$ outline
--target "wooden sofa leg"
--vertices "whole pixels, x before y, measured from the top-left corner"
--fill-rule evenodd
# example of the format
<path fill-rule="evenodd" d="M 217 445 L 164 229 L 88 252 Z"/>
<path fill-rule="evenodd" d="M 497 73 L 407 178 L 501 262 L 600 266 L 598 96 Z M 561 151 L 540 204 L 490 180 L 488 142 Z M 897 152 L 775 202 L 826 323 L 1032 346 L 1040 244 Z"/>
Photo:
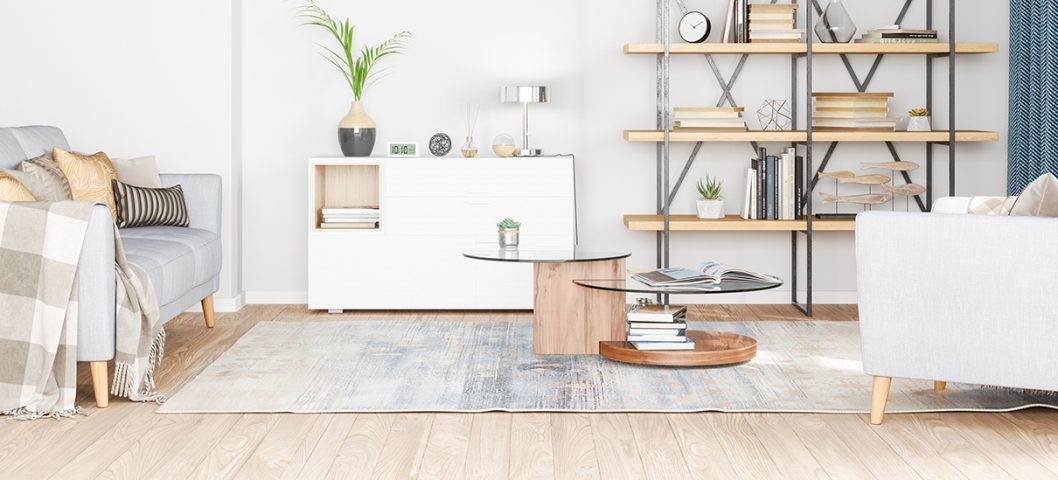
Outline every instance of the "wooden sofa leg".
<path fill-rule="evenodd" d="M 946 382 L 942 381 L 934 381 L 934 390 L 937 394 L 938 393 L 945 391 L 946 387 Z"/>
<path fill-rule="evenodd" d="M 203 312 L 205 324 L 207 328 L 214 328 L 214 305 L 213 294 L 208 295 L 208 296 L 201 300 L 201 304 Z"/>
<path fill-rule="evenodd" d="M 109 402 L 108 366 L 106 361 L 99 361 L 95 362 L 90 362 L 90 368 L 92 380 L 94 395 L 96 401 L 97 407 L 104 408 L 108 406 Z"/>
<path fill-rule="evenodd" d="M 882 423 L 892 381 L 892 377 L 885 377 L 875 376 L 873 379 L 873 385 L 870 418 L 871 425 L 879 425 Z"/>

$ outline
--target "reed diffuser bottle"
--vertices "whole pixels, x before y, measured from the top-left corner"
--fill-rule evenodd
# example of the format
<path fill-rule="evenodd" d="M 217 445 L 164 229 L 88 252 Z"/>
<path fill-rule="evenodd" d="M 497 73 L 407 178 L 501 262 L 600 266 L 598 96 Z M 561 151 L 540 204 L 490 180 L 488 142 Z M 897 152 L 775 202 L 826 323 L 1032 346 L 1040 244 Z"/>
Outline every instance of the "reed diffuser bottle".
<path fill-rule="evenodd" d="M 466 128 L 467 132 L 466 141 L 461 148 L 461 152 L 464 157 L 469 158 L 476 157 L 478 150 L 474 142 L 474 134 L 479 107 L 476 105 L 468 104 L 466 108 Z"/>

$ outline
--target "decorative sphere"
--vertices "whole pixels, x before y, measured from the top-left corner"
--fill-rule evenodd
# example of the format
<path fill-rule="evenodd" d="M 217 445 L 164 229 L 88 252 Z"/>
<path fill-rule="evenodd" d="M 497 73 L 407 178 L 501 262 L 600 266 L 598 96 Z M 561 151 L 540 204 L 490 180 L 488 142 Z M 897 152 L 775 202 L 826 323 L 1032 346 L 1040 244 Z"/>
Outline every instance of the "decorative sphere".
<path fill-rule="evenodd" d="M 451 139 L 447 134 L 439 133 L 431 137 L 429 144 L 429 148 L 432 154 L 439 157 L 445 156 L 451 151 L 452 145 Z"/>
<path fill-rule="evenodd" d="M 496 155 L 500 157 L 512 157 L 517 150 L 515 146 L 513 137 L 507 134 L 500 134 L 495 137 L 493 144 L 493 150 Z"/>

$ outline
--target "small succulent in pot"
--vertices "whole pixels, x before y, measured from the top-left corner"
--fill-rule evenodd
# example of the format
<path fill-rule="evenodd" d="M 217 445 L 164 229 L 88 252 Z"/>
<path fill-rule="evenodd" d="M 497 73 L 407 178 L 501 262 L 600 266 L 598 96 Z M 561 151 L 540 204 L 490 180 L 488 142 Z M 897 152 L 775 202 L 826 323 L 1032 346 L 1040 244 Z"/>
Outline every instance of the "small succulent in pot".
<path fill-rule="evenodd" d="M 510 218 L 505 218 L 497 224 L 499 239 L 500 248 L 517 248 L 519 243 L 520 223 Z"/>
<path fill-rule="evenodd" d="M 698 218 L 705 219 L 719 219 L 724 217 L 725 213 L 723 199 L 721 195 L 722 189 L 722 182 L 718 178 L 707 176 L 697 182 L 697 189 L 701 198 L 696 202 Z"/>
<path fill-rule="evenodd" d="M 907 131 L 914 132 L 927 132 L 932 130 L 929 111 L 924 108 L 916 108 L 908 111 L 909 118 L 908 120 Z"/>

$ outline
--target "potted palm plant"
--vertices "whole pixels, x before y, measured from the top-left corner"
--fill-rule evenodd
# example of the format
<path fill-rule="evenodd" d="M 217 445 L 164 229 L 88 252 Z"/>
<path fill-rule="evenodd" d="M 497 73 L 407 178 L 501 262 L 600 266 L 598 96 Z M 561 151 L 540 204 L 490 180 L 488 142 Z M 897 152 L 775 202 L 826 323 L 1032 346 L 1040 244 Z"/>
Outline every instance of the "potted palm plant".
<path fill-rule="evenodd" d="M 380 60 L 388 56 L 401 53 L 405 46 L 405 40 L 411 36 L 409 32 L 403 31 L 376 46 L 365 45 L 358 55 L 354 52 L 353 41 L 355 26 L 350 24 L 348 18 L 340 21 L 333 18 L 312 0 L 308 0 L 298 10 L 297 16 L 303 20 L 302 26 L 313 26 L 321 28 L 328 32 L 338 44 L 337 50 L 321 44 L 321 56 L 339 70 L 352 92 L 354 99 L 349 111 L 339 124 L 339 142 L 344 156 L 370 156 L 373 150 L 376 137 L 376 124 L 366 113 L 361 101 L 366 88 L 379 79 L 381 71 L 373 69 Z"/>
<path fill-rule="evenodd" d="M 725 213 L 723 200 L 721 196 L 721 192 L 722 182 L 715 177 L 711 177 L 707 175 L 702 179 L 697 182 L 697 188 L 700 198 L 697 202 L 697 217 L 703 219 L 719 219 L 724 217 Z"/>

